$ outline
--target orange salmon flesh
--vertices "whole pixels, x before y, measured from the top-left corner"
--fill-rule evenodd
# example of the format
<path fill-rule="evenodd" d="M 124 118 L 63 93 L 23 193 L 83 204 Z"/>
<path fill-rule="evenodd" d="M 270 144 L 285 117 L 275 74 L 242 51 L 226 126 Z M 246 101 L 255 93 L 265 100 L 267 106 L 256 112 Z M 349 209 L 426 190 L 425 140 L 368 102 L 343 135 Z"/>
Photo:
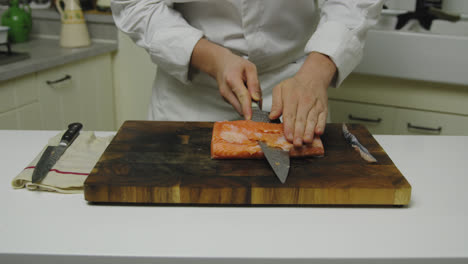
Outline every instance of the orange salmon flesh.
<path fill-rule="evenodd" d="M 284 136 L 283 124 L 256 122 L 249 120 L 243 120 L 239 121 L 227 121 L 215 122 L 213 130 L 211 145 L 211 159 L 254 159 L 263 158 L 264 156 L 260 146 L 256 141 L 264 141 L 268 146 L 280 148 L 286 151 L 289 151 L 290 157 L 318 157 L 324 155 L 324 148 L 321 140 L 318 136 L 314 137 L 313 142 L 305 145 L 299 148 L 294 147 L 293 144 L 289 143 Z"/>

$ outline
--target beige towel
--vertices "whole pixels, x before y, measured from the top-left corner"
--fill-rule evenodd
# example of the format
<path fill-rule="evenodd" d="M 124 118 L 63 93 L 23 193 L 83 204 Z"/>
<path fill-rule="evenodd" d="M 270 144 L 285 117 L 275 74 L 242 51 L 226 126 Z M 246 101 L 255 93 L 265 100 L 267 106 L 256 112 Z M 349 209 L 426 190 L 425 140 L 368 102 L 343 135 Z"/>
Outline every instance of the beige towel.
<path fill-rule="evenodd" d="M 12 184 L 13 188 L 17 189 L 26 188 L 32 190 L 40 190 L 57 192 L 62 193 L 83 193 L 84 182 L 106 148 L 114 136 L 100 137 L 96 137 L 93 131 L 82 131 L 57 162 L 42 181 L 41 183 L 37 184 L 31 182 L 32 176 L 35 166 L 45 150 L 47 146 L 40 153 L 22 172 L 13 179 Z M 65 130 L 49 140 L 48 146 L 57 146 Z"/>

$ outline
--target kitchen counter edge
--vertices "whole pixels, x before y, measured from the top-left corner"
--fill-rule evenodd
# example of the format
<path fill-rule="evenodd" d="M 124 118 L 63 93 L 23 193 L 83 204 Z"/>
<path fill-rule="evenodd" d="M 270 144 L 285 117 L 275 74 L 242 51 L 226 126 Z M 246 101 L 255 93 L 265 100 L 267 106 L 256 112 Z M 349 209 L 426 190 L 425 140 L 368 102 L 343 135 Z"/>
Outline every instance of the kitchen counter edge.
<path fill-rule="evenodd" d="M 99 40 L 93 39 L 90 46 L 78 48 L 63 48 L 59 46 L 59 38 L 46 38 L 36 37 L 25 43 L 11 45 L 14 52 L 27 52 L 31 58 L 13 63 L 2 65 L 0 69 L 0 81 L 5 81 L 55 67 L 88 58 L 117 51 L 118 45 L 116 40 Z"/>

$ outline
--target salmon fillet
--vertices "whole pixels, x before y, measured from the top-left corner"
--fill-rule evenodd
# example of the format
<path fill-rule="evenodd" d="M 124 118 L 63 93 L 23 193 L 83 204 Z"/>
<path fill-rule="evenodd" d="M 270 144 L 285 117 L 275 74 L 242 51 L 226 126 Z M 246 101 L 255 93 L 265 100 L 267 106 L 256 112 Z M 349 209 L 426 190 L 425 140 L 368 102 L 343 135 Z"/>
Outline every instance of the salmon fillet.
<path fill-rule="evenodd" d="M 247 120 L 240 121 L 227 121 L 215 122 L 213 130 L 211 145 L 211 159 L 248 159 L 263 158 L 264 156 L 260 146 L 256 141 L 264 141 L 268 146 L 280 148 L 286 151 L 289 151 L 290 157 L 299 157 L 324 156 L 324 150 L 322 142 L 319 137 L 314 137 L 313 142 L 300 148 L 296 148 L 284 138 L 283 124 L 266 123 Z"/>

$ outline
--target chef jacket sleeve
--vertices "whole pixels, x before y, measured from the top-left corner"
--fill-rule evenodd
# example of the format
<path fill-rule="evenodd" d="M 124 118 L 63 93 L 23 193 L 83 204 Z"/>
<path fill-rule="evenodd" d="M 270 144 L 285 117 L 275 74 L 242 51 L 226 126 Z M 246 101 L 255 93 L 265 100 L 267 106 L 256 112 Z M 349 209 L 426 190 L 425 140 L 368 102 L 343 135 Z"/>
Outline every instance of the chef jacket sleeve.
<path fill-rule="evenodd" d="M 383 1 L 379 0 L 328 0 L 323 3 L 321 10 L 321 14 L 320 21 L 315 32 L 307 43 L 305 48 L 306 54 L 315 51 L 324 54 L 330 57 L 337 67 L 337 73 L 331 84 L 333 86 L 338 87 L 343 81 L 354 69 L 359 63 L 362 58 L 365 38 L 368 29 L 375 24 L 376 24 L 381 12 Z"/>
<path fill-rule="evenodd" d="M 172 4 L 168 4 L 164 1 L 152 0 L 113 0 L 111 3 L 112 14 L 117 27 L 123 32 L 127 34 L 137 45 L 146 49 L 150 56 L 152 61 L 165 71 L 184 83 L 189 83 L 188 74 L 191 56 L 193 49 L 196 44 L 203 36 L 203 32 L 195 28 L 188 24 L 181 14 L 172 8 Z"/>

